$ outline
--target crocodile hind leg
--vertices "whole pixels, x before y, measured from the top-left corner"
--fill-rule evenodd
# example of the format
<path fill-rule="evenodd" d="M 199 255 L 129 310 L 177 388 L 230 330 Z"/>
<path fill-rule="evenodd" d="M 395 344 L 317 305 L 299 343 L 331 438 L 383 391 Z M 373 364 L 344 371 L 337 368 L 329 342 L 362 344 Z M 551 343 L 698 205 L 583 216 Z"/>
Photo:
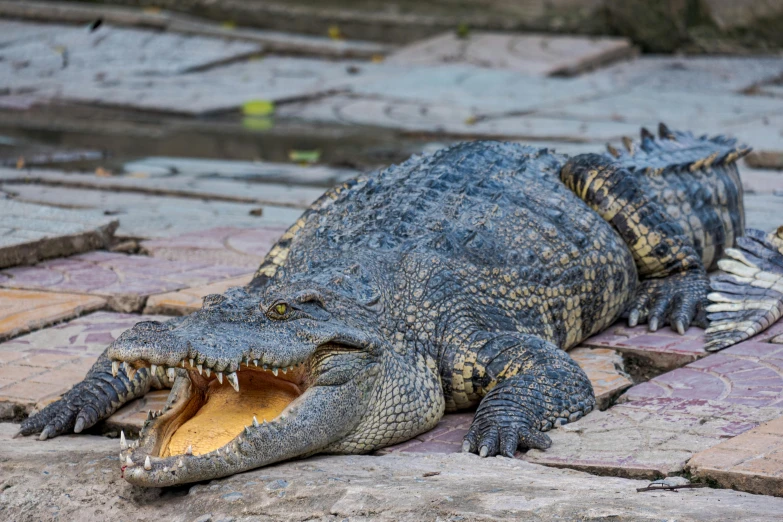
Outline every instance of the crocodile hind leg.
<path fill-rule="evenodd" d="M 515 333 L 486 333 L 474 335 L 471 363 L 463 365 L 462 375 L 468 376 L 471 388 L 483 397 L 477 409 L 474 420 L 463 442 L 463 451 L 477 453 L 483 457 L 500 454 L 512 458 L 517 448 L 530 448 L 547 449 L 552 442 L 544 432 L 555 426 L 576 420 L 593 409 L 595 401 L 591 383 L 581 368 L 563 351 L 553 344 L 533 335 Z"/>
<path fill-rule="evenodd" d="M 595 154 L 584 154 L 571 159 L 561 170 L 561 180 L 593 209 L 609 222 L 625 241 L 633 256 L 641 282 L 628 311 L 629 325 L 646 322 L 652 331 L 667 323 L 682 334 L 693 322 L 703 326 L 706 322 L 705 310 L 708 280 L 701 258 L 679 222 L 666 213 L 663 206 L 646 194 L 636 175 L 611 158 Z"/>
<path fill-rule="evenodd" d="M 783 316 L 783 227 L 779 227 L 776 232 L 768 234 L 758 230 L 748 229 L 745 236 L 737 239 L 737 248 L 726 250 L 727 257 L 718 263 L 720 269 L 727 273 L 713 278 L 710 283 L 712 291 L 708 296 L 711 303 L 707 308 L 710 324 L 706 331 L 707 341 L 705 347 L 706 351 L 717 351 L 744 340 L 763 331 Z"/>

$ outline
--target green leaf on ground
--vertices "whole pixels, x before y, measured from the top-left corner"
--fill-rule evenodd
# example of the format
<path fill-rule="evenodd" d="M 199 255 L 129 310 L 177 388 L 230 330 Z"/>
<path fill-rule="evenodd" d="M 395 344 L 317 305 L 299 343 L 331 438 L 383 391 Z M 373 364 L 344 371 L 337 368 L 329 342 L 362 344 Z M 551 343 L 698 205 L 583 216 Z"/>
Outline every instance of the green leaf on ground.
<path fill-rule="evenodd" d="M 315 150 L 289 150 L 289 160 L 294 162 L 303 163 L 315 163 L 320 159 L 321 151 L 317 149 Z"/>
<path fill-rule="evenodd" d="M 268 116 L 274 113 L 275 109 L 275 105 L 274 102 L 266 100 L 252 100 L 245 102 L 242 106 L 242 113 L 246 116 Z"/>

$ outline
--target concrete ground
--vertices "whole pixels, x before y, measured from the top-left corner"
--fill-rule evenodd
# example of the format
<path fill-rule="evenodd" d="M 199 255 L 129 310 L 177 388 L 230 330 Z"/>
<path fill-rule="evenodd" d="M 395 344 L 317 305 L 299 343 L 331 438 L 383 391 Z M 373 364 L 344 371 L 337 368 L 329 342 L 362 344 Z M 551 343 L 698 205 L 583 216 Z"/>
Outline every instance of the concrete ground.
<path fill-rule="evenodd" d="M 117 440 L 119 429 L 135 434 L 149 409 L 157 409 L 167 394 L 158 391 L 128 405 L 88 434 L 40 442 L 32 438 L 10 439 L 21 419 L 56 399 L 81 378 L 106 346 L 137 321 L 191 313 L 206 295 L 247 283 L 255 267 L 280 235 L 325 188 L 367 170 L 467 139 L 501 139 L 536 144 L 570 154 L 596 152 L 664 119 L 671 127 L 734 136 L 756 148 L 741 164 L 748 225 L 770 231 L 783 223 L 783 103 L 780 93 L 783 57 L 706 57 L 639 56 L 628 41 L 484 32 L 461 38 L 448 33 L 407 45 L 391 46 L 326 37 L 176 24 L 156 12 L 131 10 L 97 28 L 41 21 L 85 21 L 64 3 L 46 19 L 0 19 L 0 420 L 0 520 L 132 520 L 163 516 L 176 520 L 492 520 L 496 519 L 775 520 L 783 510 L 783 321 L 758 336 L 714 355 L 703 351 L 703 331 L 692 327 L 684 336 L 616 325 L 569 352 L 592 380 L 600 408 L 581 420 L 552 431 L 553 448 L 517 454 L 517 459 L 481 459 L 458 452 L 472 414 L 447 415 L 434 430 L 371 456 L 323 456 L 275 466 L 191 487 L 144 491 L 127 485 L 119 476 Z M 654 480 L 680 476 L 703 488 L 636 492 Z"/>

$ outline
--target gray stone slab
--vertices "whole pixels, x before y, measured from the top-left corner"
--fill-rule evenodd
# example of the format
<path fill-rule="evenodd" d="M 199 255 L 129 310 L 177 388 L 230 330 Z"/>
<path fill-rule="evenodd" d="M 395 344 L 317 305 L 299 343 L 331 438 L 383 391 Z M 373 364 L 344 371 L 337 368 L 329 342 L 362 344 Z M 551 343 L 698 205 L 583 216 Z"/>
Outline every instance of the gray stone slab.
<path fill-rule="evenodd" d="M 344 89 L 346 82 L 351 76 L 348 70 L 354 62 L 329 61 L 300 58 L 269 58 L 238 62 L 207 70 L 169 76 L 115 74 L 114 70 L 101 75 L 76 71 L 45 80 L 24 77 L 0 82 L 0 87 L 7 86 L 13 90 L 34 89 L 39 97 L 74 102 L 187 114 L 197 114 L 238 109 L 244 103 L 253 100 L 279 102 L 310 97 Z"/>
<path fill-rule="evenodd" d="M 122 312 L 140 312 L 151 295 L 161 294 L 193 286 L 199 286 L 240 276 L 251 272 L 252 268 L 220 265 L 206 260 L 169 260 L 137 255 L 130 255 L 101 251 L 41 262 L 33 266 L 11 268 L 0 271 L 0 286 L 6 288 L 94 295 L 105 298 L 110 308 Z"/>
<path fill-rule="evenodd" d="M 646 55 L 632 61 L 620 63 L 583 76 L 584 80 L 608 87 L 623 89 L 645 87 L 653 91 L 701 93 L 708 92 L 739 92 L 783 75 L 783 57 L 769 56 L 739 56 L 735 57 L 717 56 L 660 56 Z"/>
<path fill-rule="evenodd" d="M 270 225 L 290 225 L 298 218 L 302 211 L 298 209 L 267 205 L 236 203 L 128 193 L 120 193 L 94 190 L 19 184 L 12 186 L 18 200 L 57 206 L 68 206 L 78 208 L 96 208 L 119 219 L 120 225 L 115 233 L 116 237 L 145 238 L 163 238 L 206 229 L 225 226 L 248 228 Z"/>
<path fill-rule="evenodd" d="M 469 65 L 409 66 L 382 64 L 377 66 L 366 65 L 349 83 L 350 92 L 358 96 L 380 98 L 388 100 L 414 102 L 470 108 L 484 115 L 493 115 L 526 112 L 549 107 L 558 107 L 566 103 L 595 97 L 612 91 L 615 87 L 597 82 L 585 81 L 580 78 L 550 78 L 530 76 L 516 71 L 489 69 Z"/>
<path fill-rule="evenodd" d="M 750 228 L 755 228 L 767 231 L 772 231 L 783 224 L 783 194 L 745 194 L 744 198 L 746 215 L 746 226 Z"/>
<path fill-rule="evenodd" d="M 523 139 L 577 142 L 604 142 L 618 139 L 625 135 L 638 135 L 639 125 L 610 121 L 596 121 L 590 122 L 561 118 L 544 118 L 528 115 L 509 115 L 483 116 L 475 109 L 468 106 L 425 101 L 421 102 L 393 100 L 338 95 L 326 98 L 284 105 L 278 112 L 282 116 L 313 122 L 322 122 L 347 125 L 380 126 L 415 134 L 422 133 L 442 134 L 465 138 Z"/>
<path fill-rule="evenodd" d="M 90 24 L 99 18 L 111 25 L 161 29 L 181 33 L 258 43 L 262 44 L 268 52 L 294 52 L 318 56 L 339 57 L 369 57 L 386 54 L 391 49 L 389 45 L 373 42 L 346 40 L 336 40 L 323 36 L 292 34 L 275 31 L 241 28 L 229 28 L 189 16 L 164 10 L 144 10 L 102 5 L 79 4 L 60 2 L 39 2 L 35 1 L 15 2 L 2 1 L 0 5 L 0 16 L 45 22 Z"/>
<path fill-rule="evenodd" d="M 753 96 L 746 96 L 737 94 L 684 92 L 670 92 L 655 90 L 645 85 L 620 94 L 612 94 L 585 101 L 572 102 L 535 112 L 538 116 L 573 119 L 583 121 L 625 122 L 655 128 L 661 120 L 671 127 L 691 130 L 695 133 L 717 134 L 722 133 L 735 133 L 735 126 L 742 124 L 759 126 L 768 115 L 783 113 L 783 100 Z"/>
<path fill-rule="evenodd" d="M 3 491 L 4 515 L 10 520 L 31 520 L 31 506 L 63 519 L 104 522 L 108 509 L 134 520 L 154 517 L 175 520 L 243 520 L 255 518 L 247 513 L 262 513 L 271 520 L 335 519 L 388 521 L 457 520 L 671 520 L 701 522 L 720 520 L 775 521 L 783 509 L 783 499 L 710 488 L 688 490 L 675 493 L 637 493 L 647 482 L 548 468 L 514 459 L 486 458 L 463 454 L 444 455 L 322 456 L 281 463 L 185 488 L 189 495 L 169 494 L 160 500 L 158 491 L 137 492 L 121 479 L 118 440 L 86 435 L 58 437 L 44 444 L 32 437 L 11 438 L 20 429 L 17 423 L 1 423 L 0 438 L 4 459 L 0 464 L 0 475 L 13 479 L 13 486 Z M 126 500 L 131 493 L 157 496 L 153 502 Z"/>
<path fill-rule="evenodd" d="M 755 166 L 767 168 L 783 169 L 783 112 L 777 111 L 773 112 L 772 107 L 778 108 L 783 102 L 783 98 L 774 98 L 762 96 L 749 97 L 760 103 L 769 103 L 770 111 L 758 120 L 731 126 L 726 131 L 744 141 L 754 149 L 747 161 Z"/>
<path fill-rule="evenodd" d="M 19 183 L 38 183 L 46 185 L 86 188 L 117 192 L 123 191 L 147 194 L 204 198 L 204 199 L 266 204 L 305 209 L 324 192 L 322 188 L 294 186 L 274 183 L 254 183 L 243 181 L 195 178 L 190 176 L 144 177 L 140 173 L 115 176 L 99 176 L 92 174 L 63 173 L 58 171 L 0 169 L 0 181 L 7 190 L 14 191 Z"/>
<path fill-rule="evenodd" d="M 290 183 L 299 185 L 332 186 L 358 176 L 360 172 L 352 169 L 336 168 L 320 165 L 303 166 L 294 164 L 253 161 L 223 160 L 158 156 L 145 158 L 127 163 L 122 167 L 127 174 L 142 174 L 148 177 L 170 176 L 174 174 L 204 178 L 221 178 L 252 181 Z"/>
<path fill-rule="evenodd" d="M 93 31 L 86 27 L 46 25 L 42 27 L 38 24 L 0 20 L 0 33 L 5 33 L 7 29 L 11 35 L 5 38 L 5 45 L 0 49 L 1 65 L 7 72 L 14 71 L 17 81 L 51 80 L 57 78 L 70 79 L 79 74 L 92 78 L 108 75 L 117 76 L 163 74 L 176 74 L 206 67 L 261 52 L 263 48 L 257 44 L 205 37 L 189 36 L 163 32 L 115 27 L 105 24 Z M 37 35 L 33 39 L 26 35 Z"/>
<path fill-rule="evenodd" d="M 533 75 L 547 76 L 558 75 L 571 76 L 602 65 L 633 56 L 636 52 L 629 39 L 606 37 L 595 38 L 576 36 L 557 36 L 540 34 L 516 34 L 473 31 L 465 38 L 460 38 L 454 30 L 434 37 L 408 45 L 391 54 L 387 62 L 414 65 L 469 64 L 484 68 L 513 70 Z"/>
<path fill-rule="evenodd" d="M 97 211 L 70 210 L 24 203 L 0 197 L 0 268 L 23 264 L 31 264 L 43 259 L 68 255 L 98 248 L 105 248 L 110 244 L 112 235 L 118 224 L 117 219 L 106 216 Z"/>

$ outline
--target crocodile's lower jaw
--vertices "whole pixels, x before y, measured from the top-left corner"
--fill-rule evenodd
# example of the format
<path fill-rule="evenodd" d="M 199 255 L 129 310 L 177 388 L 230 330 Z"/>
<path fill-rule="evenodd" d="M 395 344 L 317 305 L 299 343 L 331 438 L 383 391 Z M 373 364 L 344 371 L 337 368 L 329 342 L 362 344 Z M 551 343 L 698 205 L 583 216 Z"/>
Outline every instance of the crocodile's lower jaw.
<path fill-rule="evenodd" d="M 297 383 L 273 376 L 269 371 L 246 368 L 236 374 L 240 390 L 238 393 L 229 382 L 220 383 L 215 377 L 200 386 L 205 387 L 190 401 L 198 401 L 202 405 L 192 404 L 187 406 L 179 418 L 172 422 L 173 431 L 162 442 L 159 457 L 165 457 L 184 454 L 189 451 L 194 455 L 201 455 L 211 452 L 228 444 L 242 432 L 246 426 L 250 426 L 254 423 L 273 422 L 293 400 L 300 395 L 302 390 Z M 198 383 L 200 377 L 194 372 L 190 372 L 191 382 Z"/>

